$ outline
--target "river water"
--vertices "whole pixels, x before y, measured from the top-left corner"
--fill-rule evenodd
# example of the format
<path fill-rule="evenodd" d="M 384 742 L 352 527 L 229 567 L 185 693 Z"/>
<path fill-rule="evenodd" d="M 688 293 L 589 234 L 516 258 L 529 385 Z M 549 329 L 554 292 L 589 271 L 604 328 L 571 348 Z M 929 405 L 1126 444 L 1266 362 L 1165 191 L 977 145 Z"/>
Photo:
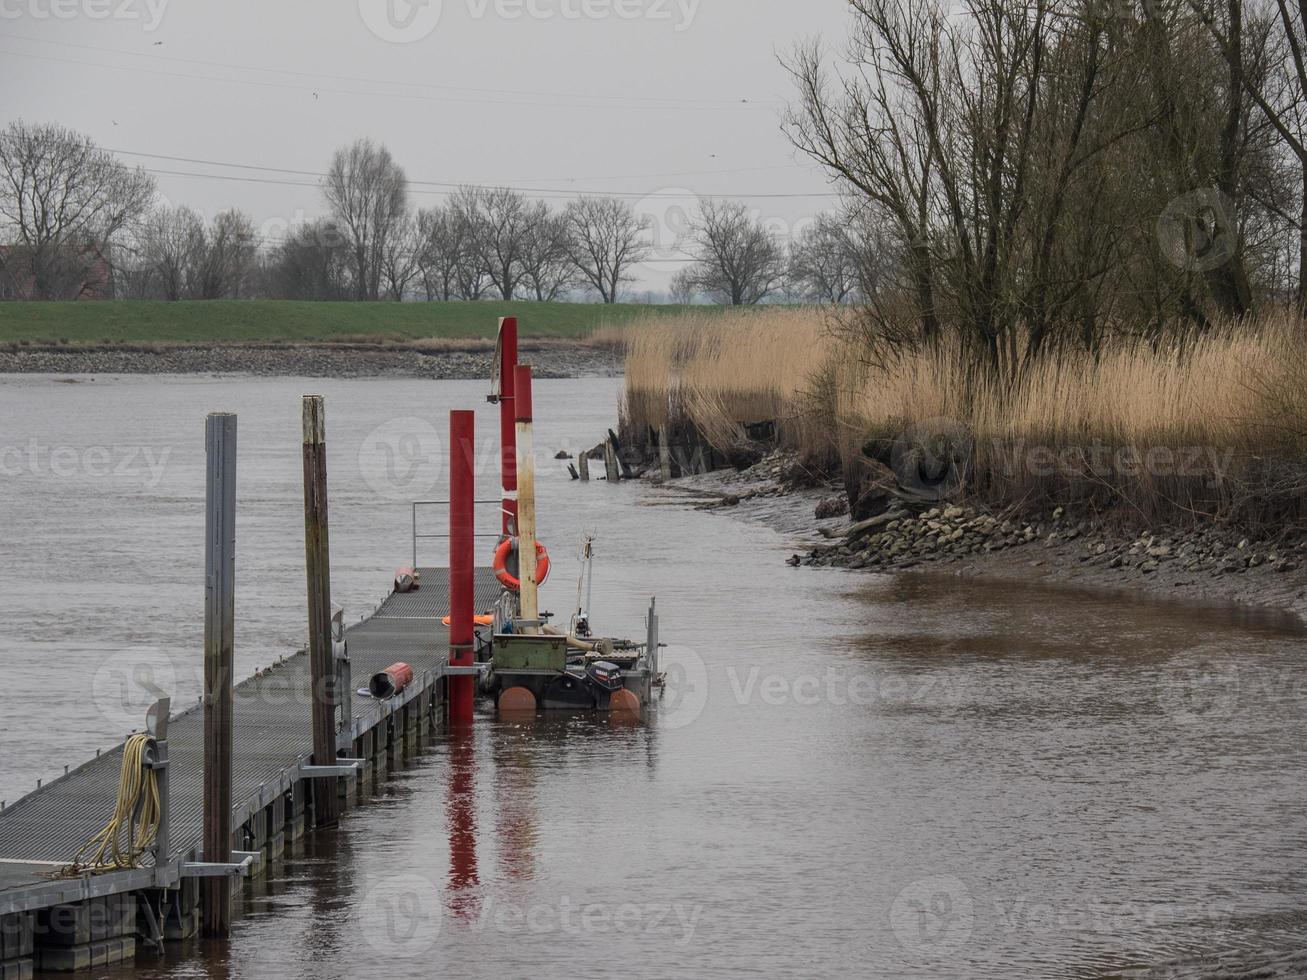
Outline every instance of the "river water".
<path fill-rule="evenodd" d="M 329 835 L 314 839 L 255 887 L 229 944 L 201 946 L 121 976 L 269 978 L 424 977 L 1094 977 L 1212 952 L 1257 955 L 1307 946 L 1307 729 L 1300 626 L 1280 617 L 1062 590 L 785 567 L 793 542 L 762 526 L 685 508 L 645 485 L 576 484 L 550 459 L 539 478 L 541 532 L 556 560 L 543 605 L 565 616 L 575 602 L 578 541 L 597 533 L 594 620 L 603 631 L 641 637 L 643 608 L 657 594 L 672 684 L 666 702 L 640 725 L 572 717 L 522 725 L 481 717 L 470 740 L 440 739 Z M 5 541 L 0 571 L 0 797 L 12 798 L 140 724 L 122 678 L 142 666 L 181 703 L 198 696 L 201 641 L 204 412 L 239 413 L 237 660 L 245 674 L 299 647 L 304 629 L 298 395 L 327 395 L 334 593 L 353 618 L 370 611 L 411 549 L 411 499 L 445 494 L 440 457 L 449 408 L 475 406 L 486 449 L 480 490 L 494 496 L 494 414 L 481 383 L 170 378 L 60 378 L 0 377 L 0 513 Z M 541 382 L 536 439 L 551 452 L 594 443 L 615 415 L 618 381 Z"/>

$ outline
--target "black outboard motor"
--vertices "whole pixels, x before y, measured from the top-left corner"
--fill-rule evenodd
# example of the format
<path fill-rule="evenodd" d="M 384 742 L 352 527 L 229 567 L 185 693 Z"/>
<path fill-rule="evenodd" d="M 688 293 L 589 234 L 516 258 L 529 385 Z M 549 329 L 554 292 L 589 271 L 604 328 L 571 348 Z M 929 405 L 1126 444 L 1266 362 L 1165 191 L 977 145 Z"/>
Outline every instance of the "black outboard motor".
<path fill-rule="evenodd" d="M 597 662 L 588 665 L 582 664 L 569 665 L 565 672 L 549 684 L 544 695 L 544 707 L 548 710 L 609 710 L 612 695 L 624 687 L 621 668 L 606 662 Z"/>
<path fill-rule="evenodd" d="M 608 710 L 612 695 L 624 687 L 622 669 L 611 663 L 605 662 L 596 662 L 589 665 L 586 671 L 586 680 L 592 690 L 598 710 Z"/>

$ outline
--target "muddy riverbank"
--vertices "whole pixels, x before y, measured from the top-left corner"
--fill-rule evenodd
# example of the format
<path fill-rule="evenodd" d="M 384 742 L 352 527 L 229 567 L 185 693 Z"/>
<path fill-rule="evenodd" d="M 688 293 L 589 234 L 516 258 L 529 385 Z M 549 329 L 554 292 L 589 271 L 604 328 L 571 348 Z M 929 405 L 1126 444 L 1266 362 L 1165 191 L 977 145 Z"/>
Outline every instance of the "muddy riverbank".
<path fill-rule="evenodd" d="M 954 504 L 891 504 L 885 512 L 864 522 L 851 519 L 842 486 L 835 481 L 794 479 L 797 470 L 793 457 L 777 452 L 744 471 L 725 470 L 673 480 L 666 487 L 684 493 L 700 507 L 726 510 L 790 534 L 798 551 L 788 561 L 796 567 L 838 567 L 884 573 L 929 572 L 1023 582 L 1058 583 L 1287 610 L 1307 620 L 1307 540 L 1300 536 L 1255 538 L 1217 526 L 1180 529 L 1115 523 L 1061 508 L 1042 513 L 1012 513 Z"/>
<path fill-rule="evenodd" d="M 379 378 L 413 378 L 437 380 L 485 379 L 490 373 L 494 344 L 480 341 L 450 342 L 446 344 L 382 345 L 353 344 L 131 345 L 76 346 L 48 345 L 11 346 L 0 350 L 0 373 L 129 375 L 180 374 L 236 374 L 263 377 Z M 528 341 L 522 345 L 523 359 L 532 363 L 538 378 L 613 377 L 621 373 L 620 356 L 604 347 L 563 341 Z"/>

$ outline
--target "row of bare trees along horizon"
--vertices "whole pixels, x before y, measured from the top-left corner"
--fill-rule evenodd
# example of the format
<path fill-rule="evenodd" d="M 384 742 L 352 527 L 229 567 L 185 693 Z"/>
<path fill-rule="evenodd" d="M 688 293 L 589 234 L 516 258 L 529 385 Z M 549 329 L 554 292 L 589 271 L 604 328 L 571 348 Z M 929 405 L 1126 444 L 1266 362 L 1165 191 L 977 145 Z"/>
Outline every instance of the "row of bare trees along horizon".
<path fill-rule="evenodd" d="M 241 298 L 368 301 L 592 298 L 616 304 L 636 281 L 637 268 L 651 256 L 651 219 L 616 197 L 580 196 L 558 209 L 509 187 L 462 186 L 436 206 L 413 209 L 407 175 L 385 146 L 363 138 L 335 152 L 321 185 L 326 216 L 300 223 L 280 240 L 261 235 L 251 216 L 233 207 L 207 219 L 190 207 L 158 200 L 153 177 L 144 169 L 128 167 L 86 138 L 60 126 L 16 123 L 0 135 L 0 298 L 67 299 L 95 296 L 163 300 Z M 671 299 L 742 305 L 782 299 L 823 303 L 851 303 L 874 289 L 881 273 L 873 246 L 836 214 L 821 214 L 789 245 L 739 202 L 705 198 L 685 220 L 684 238 L 677 245 L 688 261 L 672 282 Z"/>

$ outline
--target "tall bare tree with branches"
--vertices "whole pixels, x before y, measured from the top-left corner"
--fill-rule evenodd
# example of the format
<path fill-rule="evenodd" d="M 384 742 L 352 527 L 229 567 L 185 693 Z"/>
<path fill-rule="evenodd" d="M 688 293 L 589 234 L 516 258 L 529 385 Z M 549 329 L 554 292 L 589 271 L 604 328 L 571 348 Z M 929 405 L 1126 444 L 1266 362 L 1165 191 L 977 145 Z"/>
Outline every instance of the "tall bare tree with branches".
<path fill-rule="evenodd" d="M 361 139 L 335 153 L 324 184 L 324 195 L 337 225 L 348 237 L 352 255 L 356 299 L 377 300 L 381 298 L 383 268 L 387 252 L 403 233 L 408 211 L 408 193 L 405 172 L 394 160 L 387 149 L 367 139 Z"/>
<path fill-rule="evenodd" d="M 0 235 L 19 247 L 18 257 L 38 299 L 76 298 L 87 288 L 89 271 L 109 254 L 116 235 L 146 213 L 154 193 L 154 179 L 140 169 L 129 169 L 86 137 L 59 126 L 30 124 L 16 120 L 0 134 Z"/>
<path fill-rule="evenodd" d="M 618 199 L 584 196 L 568 204 L 564 217 L 568 230 L 571 260 L 585 283 L 597 291 L 605 304 L 616 303 L 622 285 L 633 280 L 631 269 L 647 257 L 650 250 L 644 236 L 651 223 L 649 218 L 640 218 L 629 204 Z"/>
<path fill-rule="evenodd" d="M 706 295 L 722 305 L 754 305 L 773 294 L 782 286 L 786 267 L 784 250 L 776 239 L 748 210 L 742 203 L 715 199 L 704 199 L 692 223 L 692 247 L 694 261 L 679 273 L 678 289 Z"/>

